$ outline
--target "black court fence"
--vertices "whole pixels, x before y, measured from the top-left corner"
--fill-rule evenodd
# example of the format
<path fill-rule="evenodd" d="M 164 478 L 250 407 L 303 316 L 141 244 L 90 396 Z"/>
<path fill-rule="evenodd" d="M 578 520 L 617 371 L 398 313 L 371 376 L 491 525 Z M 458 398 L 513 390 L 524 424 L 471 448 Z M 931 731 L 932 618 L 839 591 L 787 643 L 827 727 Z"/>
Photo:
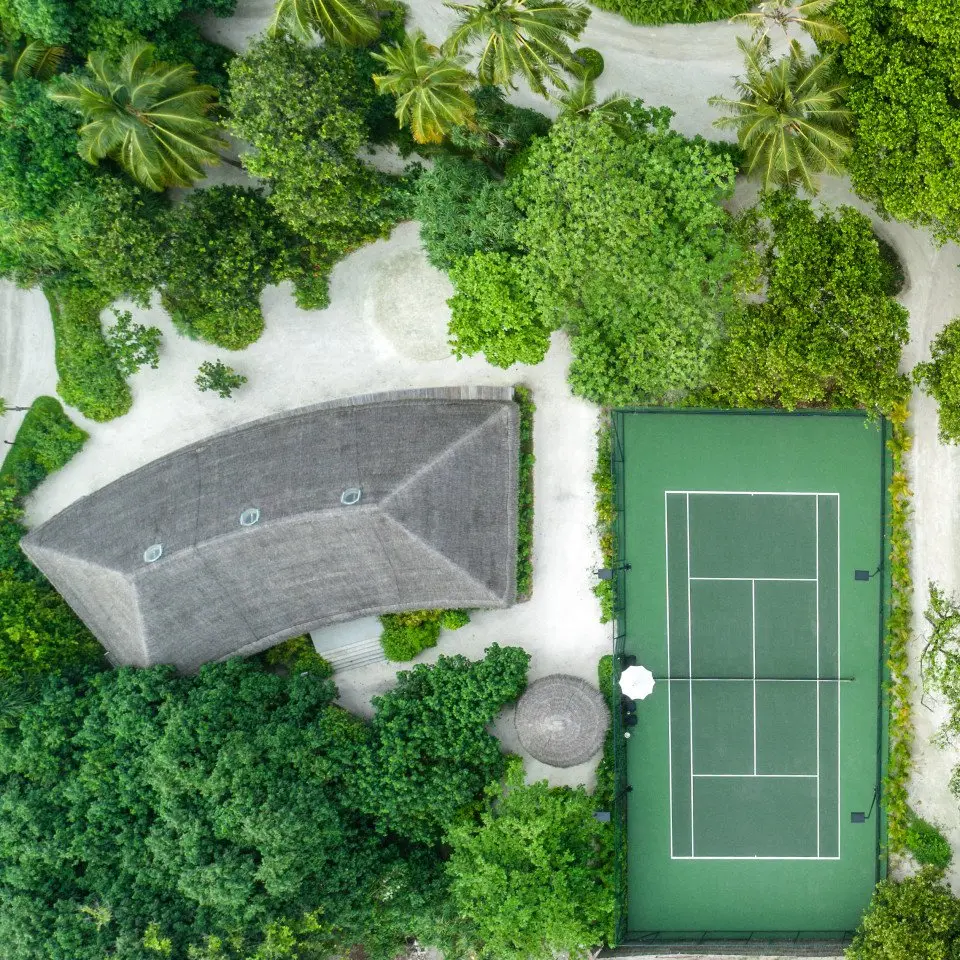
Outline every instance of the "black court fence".
<path fill-rule="evenodd" d="M 626 563 L 625 503 L 623 478 L 624 460 L 623 435 L 623 418 L 614 414 L 611 423 L 611 469 L 614 480 L 614 533 L 616 545 L 616 561 L 613 568 L 614 598 L 612 624 L 613 646 L 612 697 L 611 710 L 614 745 L 614 797 L 612 813 L 614 837 L 615 944 L 623 943 L 627 936 L 628 922 L 627 893 L 627 861 L 628 851 L 627 828 L 628 804 L 627 757 L 623 747 L 624 735 L 623 713 L 620 702 L 619 681 L 622 669 L 626 635 L 625 611 L 626 607 L 624 567 Z"/>

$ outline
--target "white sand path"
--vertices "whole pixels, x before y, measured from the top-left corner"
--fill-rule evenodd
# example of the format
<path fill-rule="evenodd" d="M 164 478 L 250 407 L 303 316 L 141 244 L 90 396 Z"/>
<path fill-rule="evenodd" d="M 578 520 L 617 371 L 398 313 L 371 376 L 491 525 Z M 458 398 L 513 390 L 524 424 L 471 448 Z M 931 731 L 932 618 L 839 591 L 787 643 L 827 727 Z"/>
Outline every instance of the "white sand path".
<path fill-rule="evenodd" d="M 79 497 L 151 459 L 234 424 L 318 400 L 381 389 L 459 383 L 528 383 L 537 396 L 535 586 L 533 600 L 508 611 L 478 614 L 470 626 L 443 639 L 439 652 L 479 653 L 491 641 L 522 643 L 533 655 L 531 677 L 561 670 L 594 679 L 596 658 L 609 648 L 609 634 L 597 621 L 597 605 L 590 591 L 596 555 L 590 476 L 598 411 L 571 396 L 564 380 L 569 354 L 565 337 L 557 334 L 545 364 L 527 369 L 500 372 L 479 361 L 429 360 L 441 351 L 447 281 L 424 263 L 413 224 L 404 224 L 387 240 L 355 253 L 334 270 L 331 307 L 318 313 L 298 311 L 285 287 L 265 291 L 266 333 L 257 344 L 237 355 L 177 337 L 160 309 L 135 314 L 160 326 L 166 334 L 159 371 L 142 371 L 132 382 L 135 404 L 128 416 L 101 426 L 84 422 L 92 437 L 84 452 L 43 486 L 30 504 L 30 522 L 43 520 Z M 675 127 L 685 133 L 715 136 L 708 96 L 731 89 L 730 79 L 740 68 L 734 28 L 727 24 L 638 28 L 611 14 L 595 11 L 581 42 L 603 52 L 607 69 L 597 85 L 601 96 L 618 89 L 676 110 Z M 934 404 L 918 394 L 913 399 L 915 448 L 911 463 L 915 496 L 914 555 L 918 638 L 928 578 L 960 590 L 960 452 L 937 443 Z M 878 229 L 899 251 L 910 278 L 900 300 L 911 310 L 911 341 L 904 358 L 905 369 L 928 354 L 931 337 L 960 310 L 960 251 L 953 245 L 937 249 L 926 234 L 900 224 L 878 223 Z M 0 394 L 20 403 L 54 390 L 53 341 L 45 303 L 40 293 L 16 291 L 7 285 L 0 288 Z M 914 806 L 945 827 L 954 847 L 960 851 L 960 817 L 945 784 L 960 751 L 939 751 L 928 743 L 940 717 L 917 703 L 916 773 L 911 786 Z M 235 17 L 205 22 L 207 35 L 240 50 L 265 27 L 272 0 L 240 0 Z M 251 379 L 230 402 L 197 393 L 191 381 L 200 361 L 220 356 Z M 345 675 L 340 684 L 345 705 L 368 712 L 370 695 L 389 687 L 393 671 L 385 665 L 358 675 Z M 439 41 L 454 18 L 438 0 L 413 0 L 410 21 Z M 591 765 L 558 772 L 532 764 L 530 773 L 560 783 L 589 779 Z M 830 181 L 822 196 L 831 203 L 850 202 L 877 219 L 840 181 Z M 512 99 L 549 111 L 544 102 L 521 90 Z M 508 747 L 515 747 L 508 716 L 499 728 Z M 234 181 L 235 172 L 224 167 L 210 179 Z M 3 424 L 5 436 L 12 436 L 18 420 L 11 416 Z M 960 890 L 960 871 L 950 875 Z"/>

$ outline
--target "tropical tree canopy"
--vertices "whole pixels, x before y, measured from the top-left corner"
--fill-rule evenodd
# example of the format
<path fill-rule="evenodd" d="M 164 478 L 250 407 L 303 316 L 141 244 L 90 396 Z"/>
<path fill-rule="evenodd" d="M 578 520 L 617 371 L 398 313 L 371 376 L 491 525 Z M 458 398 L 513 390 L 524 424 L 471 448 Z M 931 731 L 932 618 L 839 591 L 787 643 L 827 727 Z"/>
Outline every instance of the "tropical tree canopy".
<path fill-rule="evenodd" d="M 107 156 L 120 164 L 132 177 L 151 190 L 160 191 L 169 186 L 190 186 L 205 174 L 203 168 L 220 162 L 219 150 L 228 146 L 218 135 L 218 127 L 208 116 L 217 96 L 215 88 L 197 83 L 195 69 L 189 64 L 174 65 L 155 60 L 155 47 L 142 42 L 128 47 L 118 64 L 99 53 L 90 54 L 87 65 L 91 76 L 68 76 L 50 96 L 78 111 L 87 122 L 80 128 L 79 155 L 94 165 Z"/>
<path fill-rule="evenodd" d="M 318 35 L 331 45 L 341 47 L 362 46 L 375 40 L 380 33 L 377 3 L 373 0 L 278 0 L 268 31 L 273 36 L 285 32 L 301 42 L 310 42 Z"/>
<path fill-rule="evenodd" d="M 755 9 L 735 15 L 731 18 L 732 22 L 747 22 L 753 26 L 756 34 L 766 36 L 772 28 L 779 27 L 786 35 L 794 25 L 804 31 L 816 41 L 844 41 L 847 37 L 846 31 L 841 24 L 825 16 L 837 0 L 763 0 Z"/>
<path fill-rule="evenodd" d="M 9 44 L 0 54 L 0 102 L 5 106 L 13 106 L 14 100 L 7 84 L 27 78 L 33 78 L 42 82 L 50 79 L 55 73 L 65 54 L 64 48 L 56 46 L 48 46 L 40 41 L 32 40 L 17 44 Z"/>
<path fill-rule="evenodd" d="M 446 43 L 450 51 L 457 54 L 476 40 L 482 44 L 477 71 L 480 82 L 514 88 L 513 80 L 519 73 L 536 93 L 547 96 L 545 80 L 564 91 L 568 86 L 561 72 L 575 67 L 570 41 L 578 39 L 589 19 L 590 9 L 581 3 L 569 3 L 564 0 L 481 0 L 477 3 L 458 3 L 445 0 L 445 6 L 460 13 L 460 21 Z"/>
<path fill-rule="evenodd" d="M 710 104 L 721 107 L 731 115 L 715 120 L 716 127 L 736 129 L 739 142 L 747 156 L 747 173 L 761 178 L 765 189 L 801 186 L 810 193 L 819 192 L 818 173 L 839 173 L 851 146 L 849 133 L 851 114 L 844 104 L 848 84 L 835 76 L 833 55 L 809 56 L 794 39 L 787 56 L 776 61 L 771 58 L 769 37 L 763 37 L 758 43 L 737 40 L 745 58 L 746 74 L 735 79 L 738 99 L 717 96 L 710 98 Z"/>
<path fill-rule="evenodd" d="M 467 88 L 474 79 L 465 67 L 465 57 L 444 55 L 428 41 L 422 31 L 407 36 L 401 45 L 385 46 L 381 54 L 373 54 L 374 58 L 385 65 L 388 72 L 373 77 L 379 92 L 392 95 L 397 99 L 396 116 L 401 126 L 409 126 L 415 140 L 420 143 L 441 143 L 452 127 L 469 122 L 477 111 Z"/>

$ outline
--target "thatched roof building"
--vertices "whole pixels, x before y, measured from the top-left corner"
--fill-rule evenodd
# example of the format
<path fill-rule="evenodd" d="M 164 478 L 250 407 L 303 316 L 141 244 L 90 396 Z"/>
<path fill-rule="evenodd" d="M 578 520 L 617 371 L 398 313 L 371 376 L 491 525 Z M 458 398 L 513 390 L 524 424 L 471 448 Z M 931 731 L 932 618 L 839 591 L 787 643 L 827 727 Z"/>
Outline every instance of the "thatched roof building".
<path fill-rule="evenodd" d="M 185 671 L 236 654 L 249 654 L 320 626 L 375 613 L 427 608 L 491 608 L 508 606 L 515 598 L 517 514 L 518 411 L 509 388 L 453 388 L 369 395 L 288 412 L 233 429 L 156 460 L 71 505 L 23 539 L 23 547 L 106 648 L 113 663 L 140 665 L 170 663 Z"/>

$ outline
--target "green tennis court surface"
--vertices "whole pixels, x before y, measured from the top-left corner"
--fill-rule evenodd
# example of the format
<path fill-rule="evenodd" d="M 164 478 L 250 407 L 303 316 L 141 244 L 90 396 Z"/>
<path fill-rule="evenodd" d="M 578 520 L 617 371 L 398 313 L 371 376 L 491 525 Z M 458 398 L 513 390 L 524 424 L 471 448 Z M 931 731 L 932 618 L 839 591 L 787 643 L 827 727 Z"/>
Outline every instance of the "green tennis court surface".
<path fill-rule="evenodd" d="M 877 810 L 863 823 L 851 823 L 851 813 L 869 813 L 878 779 L 883 729 L 878 728 L 882 576 L 856 581 L 854 570 L 876 571 L 883 553 L 884 455 L 882 428 L 857 416 L 635 412 L 616 413 L 621 554 L 632 566 L 621 578 L 623 651 L 655 672 L 655 693 L 637 705 L 637 725 L 617 741 L 631 790 L 627 797 L 627 938 L 675 936 L 846 932 L 855 928 L 878 877 L 880 824 Z"/>

